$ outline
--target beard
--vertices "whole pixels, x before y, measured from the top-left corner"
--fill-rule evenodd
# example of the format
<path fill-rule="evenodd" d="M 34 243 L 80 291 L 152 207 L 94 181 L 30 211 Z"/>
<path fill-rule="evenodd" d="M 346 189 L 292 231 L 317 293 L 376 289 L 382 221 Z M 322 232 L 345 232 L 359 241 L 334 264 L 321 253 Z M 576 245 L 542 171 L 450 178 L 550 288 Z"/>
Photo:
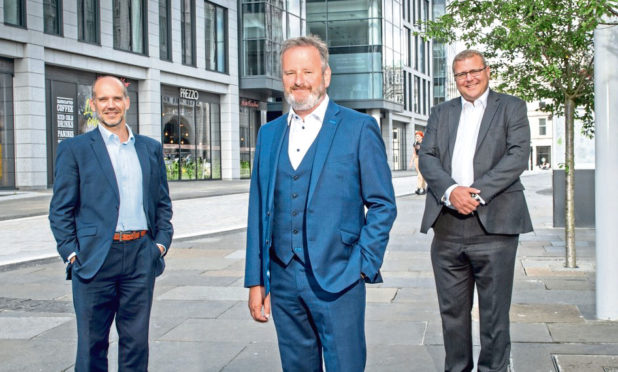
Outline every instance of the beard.
<path fill-rule="evenodd" d="M 320 101 L 324 97 L 325 91 L 324 82 L 321 82 L 319 87 L 316 89 L 312 89 L 309 94 L 305 99 L 297 101 L 294 96 L 291 92 L 295 88 L 303 88 L 303 86 L 297 87 L 293 87 L 290 92 L 284 90 L 284 96 L 287 103 L 296 111 L 305 111 L 315 107 Z"/>
<path fill-rule="evenodd" d="M 104 124 L 107 127 L 115 127 L 121 124 L 125 118 L 124 116 L 121 116 L 118 120 L 117 122 L 110 122 L 105 120 L 102 115 L 100 115 L 97 111 L 96 113 L 96 117 L 100 123 Z"/>

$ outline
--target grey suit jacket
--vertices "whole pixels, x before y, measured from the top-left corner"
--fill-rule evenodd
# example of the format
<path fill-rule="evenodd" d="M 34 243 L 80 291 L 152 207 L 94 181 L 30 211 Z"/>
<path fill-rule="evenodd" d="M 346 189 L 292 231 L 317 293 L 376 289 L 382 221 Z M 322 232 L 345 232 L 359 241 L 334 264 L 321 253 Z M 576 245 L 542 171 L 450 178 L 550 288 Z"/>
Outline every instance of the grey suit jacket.
<path fill-rule="evenodd" d="M 532 225 L 519 176 L 526 169 L 530 151 L 530 132 L 525 102 L 515 97 L 490 90 L 486 107 L 481 123 L 474 156 L 474 183 L 470 186 L 481 190 L 480 195 L 487 204 L 478 207 L 477 212 L 481 223 L 487 232 L 493 234 L 518 234 L 532 231 Z M 433 225 L 438 217 L 443 206 L 441 199 L 448 187 L 456 183 L 451 176 L 451 163 L 461 112 L 461 98 L 459 97 L 434 107 L 431 112 L 419 156 L 419 167 L 428 185 L 428 193 L 420 232 L 426 233 Z"/>

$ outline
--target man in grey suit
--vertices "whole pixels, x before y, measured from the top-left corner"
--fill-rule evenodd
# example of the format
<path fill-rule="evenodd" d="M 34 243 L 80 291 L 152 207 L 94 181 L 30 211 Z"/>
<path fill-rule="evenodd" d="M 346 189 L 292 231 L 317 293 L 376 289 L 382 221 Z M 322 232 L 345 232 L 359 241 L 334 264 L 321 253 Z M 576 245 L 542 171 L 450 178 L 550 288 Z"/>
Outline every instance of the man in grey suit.
<path fill-rule="evenodd" d="M 519 234 L 533 231 L 519 175 L 526 169 L 530 148 L 530 132 L 525 102 L 515 97 L 495 92 L 489 89 L 490 69 L 481 53 L 473 50 L 466 50 L 456 55 L 452 67 L 460 97 L 433 107 L 420 152 L 420 169 L 428 184 L 428 191 L 421 230 L 424 234 L 432 227 L 435 234 L 430 248 L 442 321 L 445 349 L 445 371 L 471 371 L 473 367 L 471 323 L 471 313 L 475 285 L 478 293 L 481 349 L 477 367 L 479 372 L 507 371 L 509 367 L 510 351 L 509 316 L 515 260 Z"/>

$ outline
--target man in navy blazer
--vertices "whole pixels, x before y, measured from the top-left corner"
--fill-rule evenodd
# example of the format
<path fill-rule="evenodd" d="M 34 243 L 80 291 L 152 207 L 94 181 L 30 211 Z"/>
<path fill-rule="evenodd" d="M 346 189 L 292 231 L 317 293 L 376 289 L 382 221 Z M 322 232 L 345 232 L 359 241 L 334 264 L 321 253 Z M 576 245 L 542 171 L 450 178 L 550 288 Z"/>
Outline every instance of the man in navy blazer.
<path fill-rule="evenodd" d="M 321 371 L 323 363 L 328 371 L 363 371 L 365 366 L 366 354 L 364 326 L 365 300 L 365 283 L 381 283 L 380 269 L 396 211 L 391 175 L 379 127 L 372 117 L 340 106 L 329 100 L 325 90 L 331 81 L 327 46 L 315 36 L 290 39 L 284 42 L 281 53 L 284 94 L 291 107 L 290 112 L 263 126 L 259 131 L 251 180 L 247 238 L 245 286 L 249 288 L 249 307 L 252 318 L 263 323 L 269 319 L 271 305 L 277 333 L 283 371 Z"/>
<path fill-rule="evenodd" d="M 73 298 L 77 323 L 78 337 L 75 371 L 107 371 L 108 336 L 114 317 L 119 337 L 118 371 L 148 371 L 148 333 L 155 278 L 164 271 L 163 257 L 171 243 L 173 231 L 171 223 L 172 211 L 161 144 L 155 140 L 132 133 L 124 118 L 130 103 L 124 83 L 115 77 L 105 76 L 94 82 L 91 107 L 100 122 L 97 129 L 74 138 L 62 141 L 58 146 L 55 171 L 54 193 L 51 201 L 49 218 L 59 254 L 67 264 L 67 278 L 72 280 Z"/>

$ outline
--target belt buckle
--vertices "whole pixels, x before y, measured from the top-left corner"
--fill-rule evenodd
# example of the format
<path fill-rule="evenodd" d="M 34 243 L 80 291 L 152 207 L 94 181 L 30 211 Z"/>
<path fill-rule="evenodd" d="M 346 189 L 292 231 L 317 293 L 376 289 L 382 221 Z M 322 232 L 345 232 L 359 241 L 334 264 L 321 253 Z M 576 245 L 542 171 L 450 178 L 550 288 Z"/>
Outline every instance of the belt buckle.
<path fill-rule="evenodd" d="M 119 233 L 119 237 L 118 241 L 121 242 L 123 241 L 123 231 L 120 231 Z"/>

